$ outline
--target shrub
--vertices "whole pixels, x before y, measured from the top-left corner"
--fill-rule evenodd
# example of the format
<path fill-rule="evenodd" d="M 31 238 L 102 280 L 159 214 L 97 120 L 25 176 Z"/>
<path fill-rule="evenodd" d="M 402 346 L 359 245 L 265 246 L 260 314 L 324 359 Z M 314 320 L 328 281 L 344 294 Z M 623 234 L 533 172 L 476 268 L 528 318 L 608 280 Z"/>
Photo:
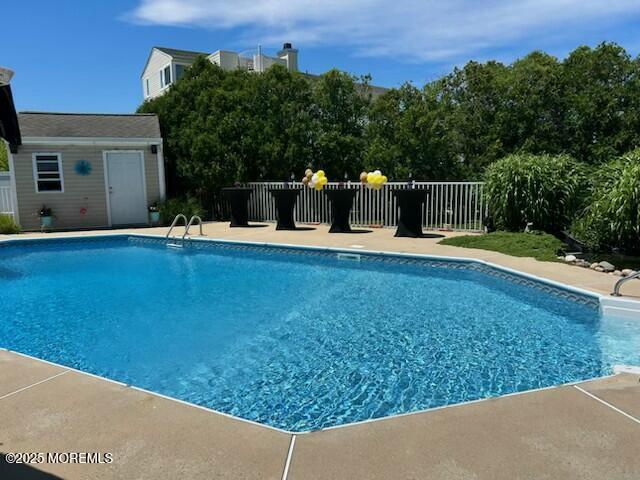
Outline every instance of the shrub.
<path fill-rule="evenodd" d="M 498 228 L 507 230 L 516 231 L 524 229 L 527 222 L 533 222 L 533 228 L 551 233 L 556 233 L 568 226 L 579 205 L 585 184 L 584 165 L 565 155 L 558 156 L 523 154 L 515 154 L 506 157 L 489 166 L 485 174 L 487 200 L 490 213 L 494 218 Z"/>
<path fill-rule="evenodd" d="M 629 251 L 640 251 L 640 148 L 600 167 L 594 175 L 595 180 L 592 197 L 583 213 L 576 221 L 572 227 L 572 232 L 592 249 L 617 248 Z"/>
<path fill-rule="evenodd" d="M 20 228 L 15 222 L 12 216 L 8 215 L 0 215 L 0 234 L 15 234 L 20 233 Z"/>
<path fill-rule="evenodd" d="M 9 170 L 8 159 L 7 149 L 2 139 L 0 139 L 0 171 L 7 171 Z"/>
<path fill-rule="evenodd" d="M 188 197 L 186 198 L 175 198 L 169 199 L 159 205 L 160 217 L 163 224 L 168 225 L 172 222 L 175 216 L 181 213 L 185 215 L 189 219 L 192 215 L 204 216 L 204 210 L 198 200 L 193 197 Z"/>

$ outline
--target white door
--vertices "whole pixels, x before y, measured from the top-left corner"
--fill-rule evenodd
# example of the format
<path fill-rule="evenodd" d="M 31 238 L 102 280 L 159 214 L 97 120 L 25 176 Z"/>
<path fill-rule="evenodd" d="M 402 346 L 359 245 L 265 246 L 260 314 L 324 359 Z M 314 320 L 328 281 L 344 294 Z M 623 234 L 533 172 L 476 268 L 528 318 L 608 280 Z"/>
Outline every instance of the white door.
<path fill-rule="evenodd" d="M 107 191 L 112 225 L 125 225 L 144 224 L 148 223 L 147 212 L 147 204 L 144 179 L 144 167 L 143 152 L 106 152 L 105 157 Z"/>

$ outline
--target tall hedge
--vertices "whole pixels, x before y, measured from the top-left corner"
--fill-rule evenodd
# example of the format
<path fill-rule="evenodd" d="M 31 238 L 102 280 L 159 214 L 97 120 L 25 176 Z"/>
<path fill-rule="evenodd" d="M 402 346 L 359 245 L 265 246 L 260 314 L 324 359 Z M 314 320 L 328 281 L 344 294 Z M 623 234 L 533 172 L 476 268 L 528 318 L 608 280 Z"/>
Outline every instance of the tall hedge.
<path fill-rule="evenodd" d="M 558 232 L 568 226 L 579 205 L 585 186 L 584 166 L 567 155 L 552 156 L 548 155 L 514 154 L 497 161 L 490 165 L 485 173 L 486 193 L 489 208 L 498 228 L 514 231 L 523 230 L 529 221 L 533 223 L 533 228 L 553 233 Z"/>

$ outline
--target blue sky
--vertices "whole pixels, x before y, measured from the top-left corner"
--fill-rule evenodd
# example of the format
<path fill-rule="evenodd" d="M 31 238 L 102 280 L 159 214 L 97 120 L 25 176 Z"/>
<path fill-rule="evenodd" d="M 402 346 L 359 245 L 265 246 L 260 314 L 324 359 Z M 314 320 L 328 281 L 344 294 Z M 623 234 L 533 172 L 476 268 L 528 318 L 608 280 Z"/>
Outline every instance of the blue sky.
<path fill-rule="evenodd" d="M 283 41 L 289 41 L 300 49 L 300 69 L 320 74 L 333 66 L 356 74 L 372 74 L 375 85 L 397 86 L 407 80 L 419 85 L 436 78 L 471 59 L 511 61 L 537 48 L 561 57 L 580 44 L 595 45 L 602 41 L 617 41 L 636 57 L 640 51 L 637 28 L 640 17 L 640 0 L 451 0 L 445 1 L 423 0 L 217 0 L 56 0 L 3 2 L 2 41 L 0 45 L 0 64 L 17 71 L 12 83 L 17 109 L 24 110 L 98 112 L 132 112 L 142 100 L 140 74 L 151 47 L 155 45 L 213 52 L 218 49 L 251 50 L 261 43 L 268 52 L 277 50 Z"/>

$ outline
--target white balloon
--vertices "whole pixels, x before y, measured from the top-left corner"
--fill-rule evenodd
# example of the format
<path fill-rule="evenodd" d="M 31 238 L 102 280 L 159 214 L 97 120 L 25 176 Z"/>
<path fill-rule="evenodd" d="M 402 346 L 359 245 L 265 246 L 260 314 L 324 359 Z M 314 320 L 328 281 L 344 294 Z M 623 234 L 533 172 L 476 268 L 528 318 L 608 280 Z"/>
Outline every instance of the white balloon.
<path fill-rule="evenodd" d="M 379 170 L 375 170 L 373 173 L 377 176 L 381 175 L 381 171 Z"/>
<path fill-rule="evenodd" d="M 318 174 L 316 173 L 312 176 L 311 181 L 313 184 L 317 183 L 317 182 L 319 178 Z"/>

